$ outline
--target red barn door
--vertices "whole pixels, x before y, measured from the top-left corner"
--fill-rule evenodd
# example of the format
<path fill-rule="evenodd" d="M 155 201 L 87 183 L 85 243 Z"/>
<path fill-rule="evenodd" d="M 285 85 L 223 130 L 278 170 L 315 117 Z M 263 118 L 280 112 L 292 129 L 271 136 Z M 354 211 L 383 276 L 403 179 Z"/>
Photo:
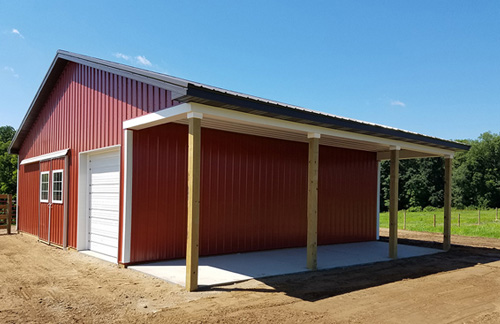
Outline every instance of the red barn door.
<path fill-rule="evenodd" d="M 63 245 L 63 232 L 64 204 L 63 186 L 64 180 L 64 158 L 40 162 L 40 196 L 38 234 L 39 240 L 52 244 Z"/>

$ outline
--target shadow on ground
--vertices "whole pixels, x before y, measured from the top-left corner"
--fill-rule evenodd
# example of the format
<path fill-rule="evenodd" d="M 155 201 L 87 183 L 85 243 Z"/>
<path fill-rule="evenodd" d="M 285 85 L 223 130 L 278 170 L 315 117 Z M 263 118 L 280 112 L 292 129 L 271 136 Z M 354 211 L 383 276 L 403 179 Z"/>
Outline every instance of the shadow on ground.
<path fill-rule="evenodd" d="M 282 292 L 289 296 L 312 302 L 352 292 L 408 279 L 414 279 L 424 277 L 429 275 L 471 267 L 480 264 L 486 264 L 500 260 L 500 250 L 496 249 L 453 245 L 449 252 L 379 263 L 320 271 L 263 278 L 257 279 L 271 288 L 267 289 L 237 288 L 232 286 L 211 286 L 204 289 L 210 291 L 231 291 Z M 398 243 L 441 249 L 441 244 L 432 242 L 400 239 Z M 382 241 L 387 240 L 386 236 L 381 238 Z"/>

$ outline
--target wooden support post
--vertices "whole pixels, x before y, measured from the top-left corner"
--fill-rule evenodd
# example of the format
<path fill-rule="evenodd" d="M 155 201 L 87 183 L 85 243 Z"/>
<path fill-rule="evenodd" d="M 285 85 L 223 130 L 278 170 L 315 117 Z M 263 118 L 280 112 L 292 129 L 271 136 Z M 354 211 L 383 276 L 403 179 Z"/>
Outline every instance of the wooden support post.
<path fill-rule="evenodd" d="M 390 203 L 389 210 L 390 208 L 389 249 L 389 257 L 393 259 L 397 259 L 398 223 L 398 193 L 399 171 L 399 147 L 391 147 L 390 170 Z"/>
<path fill-rule="evenodd" d="M 478 225 L 480 225 L 480 211 L 478 208 Z"/>
<path fill-rule="evenodd" d="M 451 199 L 452 171 L 452 156 L 445 156 L 445 173 L 444 186 L 445 184 L 444 193 L 444 217 L 443 240 L 443 250 L 448 251 L 451 246 Z"/>
<path fill-rule="evenodd" d="M 406 229 L 406 215 L 407 217 L 406 212 L 406 208 L 404 211 L 404 227 L 403 225 L 404 229 L 405 231 Z"/>
<path fill-rule="evenodd" d="M 434 214 L 433 217 L 433 227 L 436 227 L 436 214 Z"/>
<path fill-rule="evenodd" d="M 7 218 L 7 234 L 11 234 L 11 230 L 12 212 L 12 195 L 10 194 L 8 195 L 7 196 L 7 214 L 6 212 Z"/>
<path fill-rule="evenodd" d="M 188 116 L 189 125 L 188 146 L 188 199 L 187 239 L 186 262 L 186 289 L 189 291 L 195 291 L 198 287 L 199 244 L 199 222 L 200 200 L 200 172 L 201 150 L 201 122 L 202 114 L 190 113 Z"/>
<path fill-rule="evenodd" d="M 460 227 L 460 213 L 458 213 L 458 227 Z"/>
<path fill-rule="evenodd" d="M 318 190 L 318 180 L 319 158 L 319 142 L 320 134 L 312 133 L 314 134 L 308 134 L 309 142 L 308 167 L 308 186 L 307 209 L 307 268 L 313 270 L 317 269 L 317 218 Z"/>

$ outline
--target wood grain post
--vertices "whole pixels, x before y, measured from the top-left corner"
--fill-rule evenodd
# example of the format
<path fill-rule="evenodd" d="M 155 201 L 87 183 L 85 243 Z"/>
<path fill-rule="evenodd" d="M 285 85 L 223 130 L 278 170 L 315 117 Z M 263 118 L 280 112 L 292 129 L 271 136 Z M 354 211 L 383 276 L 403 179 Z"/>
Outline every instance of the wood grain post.
<path fill-rule="evenodd" d="M 458 213 L 458 227 L 460 227 L 460 213 Z"/>
<path fill-rule="evenodd" d="M 389 249 L 389 257 L 393 259 L 397 259 L 398 223 L 398 193 L 399 171 L 399 159 L 400 147 L 391 147 L 390 158 L 390 203 L 389 210 L 390 208 Z"/>
<path fill-rule="evenodd" d="M 444 217 L 443 240 L 443 248 L 446 252 L 450 249 L 451 245 L 451 201 L 452 195 L 451 197 L 452 174 L 452 156 L 445 156 L 445 160 L 444 193 Z"/>
<path fill-rule="evenodd" d="M 434 214 L 433 217 L 433 227 L 436 227 L 436 214 Z"/>
<path fill-rule="evenodd" d="M 317 269 L 317 225 L 318 185 L 319 154 L 319 142 L 320 134 L 310 133 L 308 136 L 309 142 L 308 165 L 308 186 L 307 209 L 307 268 L 313 270 Z"/>
<path fill-rule="evenodd" d="M 201 145 L 201 122 L 202 114 L 194 113 L 188 113 L 189 128 L 188 141 L 188 200 L 187 239 L 186 262 L 186 289 L 189 291 L 195 291 L 198 287 L 199 248 L 199 222 L 200 200 L 200 179 Z"/>
<path fill-rule="evenodd" d="M 11 234 L 11 230 L 12 212 L 12 195 L 10 194 L 8 195 L 7 196 L 7 214 L 6 212 L 7 218 L 7 234 Z"/>

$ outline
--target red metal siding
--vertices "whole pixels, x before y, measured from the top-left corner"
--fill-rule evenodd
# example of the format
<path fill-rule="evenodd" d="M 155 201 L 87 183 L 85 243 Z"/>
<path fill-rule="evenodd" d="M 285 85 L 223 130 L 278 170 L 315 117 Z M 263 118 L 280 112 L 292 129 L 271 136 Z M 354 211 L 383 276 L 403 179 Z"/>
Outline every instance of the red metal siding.
<path fill-rule="evenodd" d="M 19 178 L 25 180 L 19 182 L 18 202 L 17 211 L 18 215 L 22 215 L 18 220 L 18 229 L 38 236 L 38 214 L 40 191 L 39 192 L 40 184 L 40 171 L 38 163 L 32 163 L 34 164 L 20 165 Z"/>
<path fill-rule="evenodd" d="M 201 195 L 200 228 L 200 255 L 206 255 L 305 246 L 306 242 L 307 170 L 307 144 L 202 128 Z M 138 262 L 185 257 L 187 204 L 187 161 L 187 127 L 183 125 L 169 124 L 134 132 L 134 143 L 131 262 Z M 376 157 L 374 153 L 320 146 L 319 217 L 319 244 L 371 240 L 375 238 L 377 165 Z"/>
<path fill-rule="evenodd" d="M 186 248 L 187 206 L 187 127 L 183 125 L 171 124 L 134 132 L 133 167 L 133 194 L 132 209 L 131 260 L 138 261 L 183 258 Z"/>
<path fill-rule="evenodd" d="M 320 146 L 318 197 L 318 244 L 327 244 L 351 242 L 367 241 L 376 239 L 377 176 L 377 162 L 375 153 L 324 146 Z"/>
<path fill-rule="evenodd" d="M 145 84 L 93 68 L 73 63 L 68 63 L 22 146 L 20 152 L 20 160 L 64 149 L 70 148 L 69 173 L 69 202 L 68 229 L 68 246 L 76 247 L 77 223 L 78 153 L 84 151 L 115 145 L 122 143 L 122 122 L 128 119 L 169 107 L 173 105 L 170 92 L 163 89 Z M 26 167 L 21 170 L 19 178 L 20 186 L 20 220 L 22 230 L 37 235 L 38 217 L 36 219 L 31 215 L 38 214 L 37 204 L 32 203 L 29 191 L 34 185 L 31 173 L 26 171 Z M 62 223 L 53 223 L 57 228 L 62 230 Z M 36 221 L 36 226 L 31 223 Z"/>
<path fill-rule="evenodd" d="M 63 204 L 57 203 L 52 202 L 51 208 L 50 227 L 50 242 L 62 246 L 63 244 L 63 232 L 64 210 L 64 205 L 66 201 L 64 197 L 64 187 L 63 190 Z M 51 161 L 50 188 L 51 202 L 52 200 L 52 195 L 53 175 L 52 171 L 57 170 L 63 170 L 63 175 L 66 170 L 64 170 L 64 158 L 59 158 Z"/>
<path fill-rule="evenodd" d="M 307 171 L 307 144 L 262 137 L 231 133 L 208 129 L 202 129 L 202 144 L 200 232 L 200 255 L 209 255 L 301 246 L 306 245 Z"/>
<path fill-rule="evenodd" d="M 40 202 L 39 211 L 38 235 L 41 240 L 48 241 L 49 215 L 49 206 L 48 202 Z M 50 197 L 51 186 L 50 179 L 51 161 L 44 161 L 40 163 L 40 172 L 49 172 L 49 195 Z"/>

